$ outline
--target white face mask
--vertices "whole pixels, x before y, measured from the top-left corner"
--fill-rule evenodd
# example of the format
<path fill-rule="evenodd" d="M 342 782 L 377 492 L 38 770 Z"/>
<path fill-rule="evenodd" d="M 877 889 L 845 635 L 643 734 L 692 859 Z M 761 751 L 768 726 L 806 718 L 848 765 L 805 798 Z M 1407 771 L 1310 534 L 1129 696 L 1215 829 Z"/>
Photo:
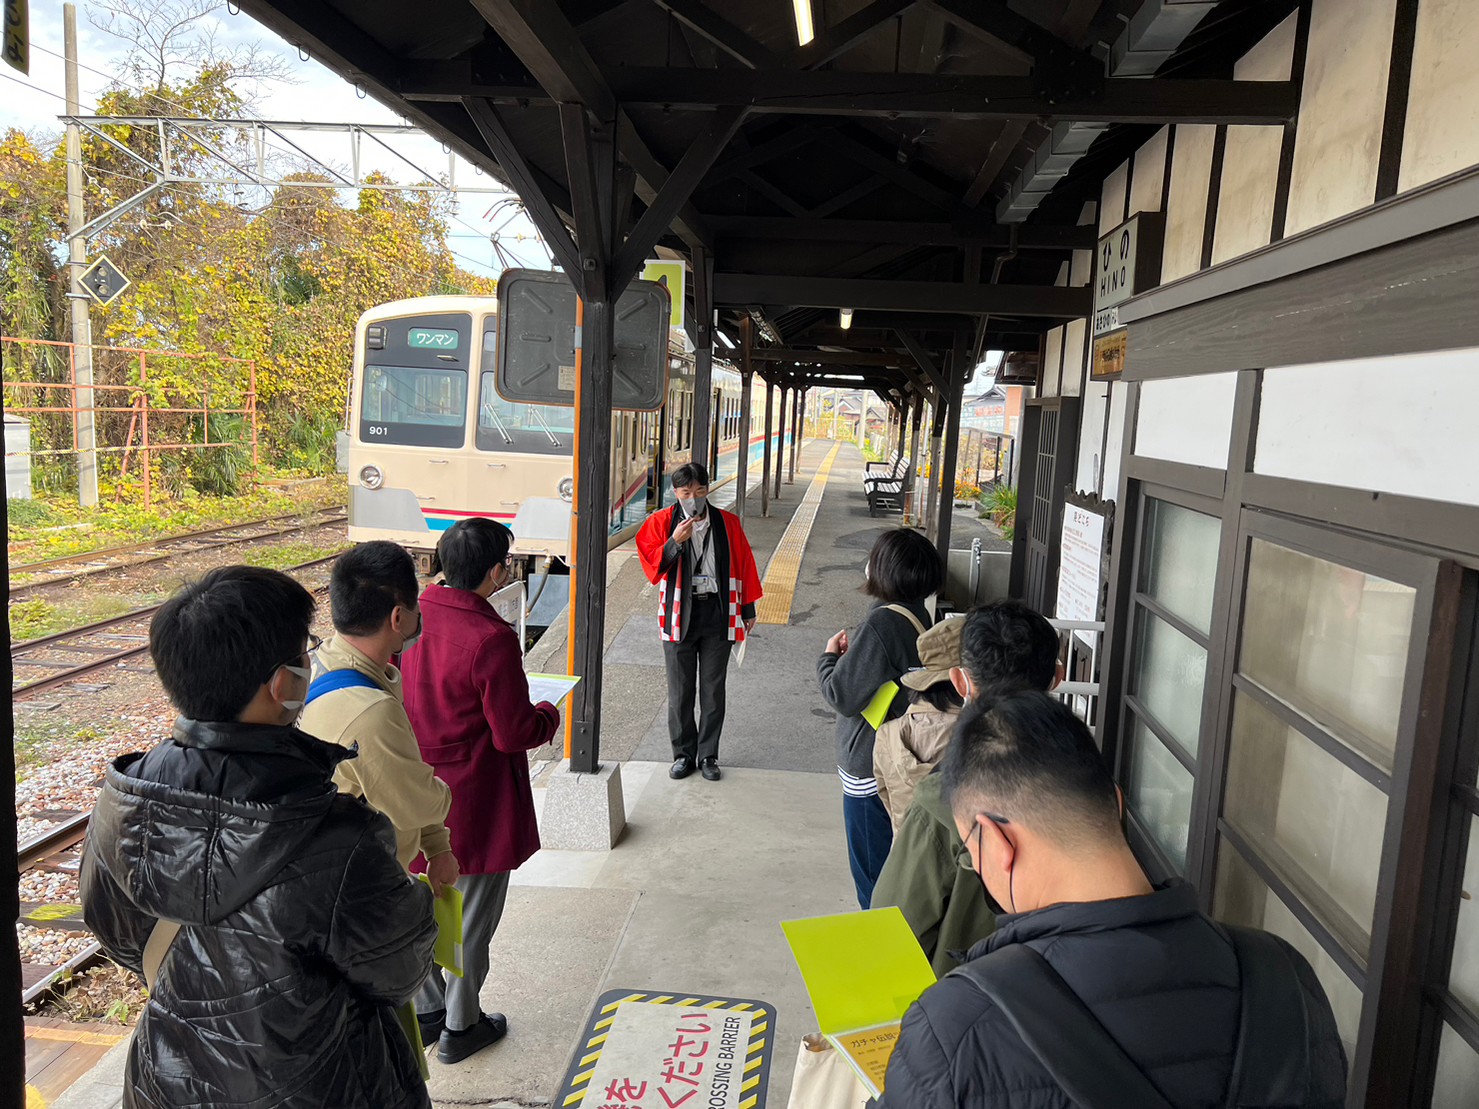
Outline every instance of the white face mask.
<path fill-rule="evenodd" d="M 402 653 L 410 648 L 421 638 L 424 631 L 424 616 L 418 611 L 416 630 L 412 636 L 404 638 L 401 650 Z"/>
<path fill-rule="evenodd" d="M 281 669 L 302 680 L 306 683 L 310 681 L 311 675 L 310 670 L 296 666 L 284 665 Z M 285 700 L 279 702 L 282 708 L 288 712 L 299 713 L 304 709 L 305 700 Z"/>

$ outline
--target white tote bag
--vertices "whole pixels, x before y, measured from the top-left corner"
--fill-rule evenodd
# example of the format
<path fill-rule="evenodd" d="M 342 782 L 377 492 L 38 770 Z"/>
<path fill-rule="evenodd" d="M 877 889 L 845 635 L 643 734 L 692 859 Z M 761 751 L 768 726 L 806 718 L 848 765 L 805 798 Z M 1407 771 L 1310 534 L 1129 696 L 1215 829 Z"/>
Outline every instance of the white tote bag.
<path fill-rule="evenodd" d="M 819 1033 L 804 1037 L 799 1047 L 788 1106 L 792 1109 L 862 1109 L 872 1096 L 839 1052 Z"/>

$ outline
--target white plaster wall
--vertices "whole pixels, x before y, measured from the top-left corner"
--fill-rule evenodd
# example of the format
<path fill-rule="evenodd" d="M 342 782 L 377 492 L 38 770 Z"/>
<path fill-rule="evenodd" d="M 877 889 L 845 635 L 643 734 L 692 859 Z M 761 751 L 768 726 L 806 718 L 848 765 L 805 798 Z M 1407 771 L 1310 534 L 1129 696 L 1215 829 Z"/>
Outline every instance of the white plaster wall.
<path fill-rule="evenodd" d="M 1044 356 L 1042 397 L 1054 397 L 1060 394 L 1059 366 L 1062 352 L 1063 336 L 1063 327 L 1051 329 L 1047 334 L 1045 352 Z"/>
<path fill-rule="evenodd" d="M 1142 383 L 1136 430 L 1135 455 L 1225 470 L 1228 458 L 1237 376 L 1236 371 L 1181 378 L 1151 380 Z"/>
<path fill-rule="evenodd" d="M 1475 435 L 1475 413 L 1479 408 L 1479 348 L 1281 368 L 1265 372 L 1254 471 L 1260 474 L 1479 506 L 1479 435 Z"/>
<path fill-rule="evenodd" d="M 1082 393 L 1084 363 L 1087 355 L 1086 337 L 1088 324 L 1083 318 L 1069 322 L 1065 329 L 1064 340 L 1064 359 L 1061 391 L 1063 395 L 1078 396 Z"/>
<path fill-rule="evenodd" d="M 1093 492 L 1097 489 L 1108 388 L 1108 383 L 1090 381 L 1082 401 L 1077 467 L 1074 483 L 1075 490 Z"/>
<path fill-rule="evenodd" d="M 1109 430 L 1104 467 L 1103 487 L 1099 494 L 1104 499 L 1118 499 L 1123 465 L 1123 439 L 1127 410 L 1128 385 L 1116 382 L 1110 392 L 1108 412 Z"/>
<path fill-rule="evenodd" d="M 1131 177 L 1131 192 L 1126 214 L 1127 218 L 1137 213 L 1161 210 L 1164 190 L 1164 173 L 1169 137 L 1169 127 L 1164 127 L 1143 144 L 1135 156 L 1133 173 Z"/>
<path fill-rule="evenodd" d="M 1266 245 L 1270 240 L 1283 127 L 1230 126 L 1227 133 L 1213 250 L 1214 265 Z M 1296 19 L 1292 14 L 1236 64 L 1233 71 L 1237 80 L 1288 80 L 1291 71 Z"/>
<path fill-rule="evenodd" d="M 1479 4 L 1473 0 L 1423 0 L 1419 8 L 1399 186 L 1403 191 L 1479 163 L 1479 31 Z"/>
<path fill-rule="evenodd" d="M 1104 179 L 1101 189 L 1101 201 L 1099 205 L 1098 231 L 1102 235 L 1125 220 L 1129 168 L 1129 162 L 1122 164 Z"/>
<path fill-rule="evenodd" d="M 1396 0 L 1314 0 L 1285 233 L 1294 234 L 1371 204 L 1374 200 L 1388 80 Z"/>
<path fill-rule="evenodd" d="M 1208 125 L 1182 125 L 1177 127 L 1173 153 L 1173 164 L 1162 268 L 1162 282 L 1168 282 L 1200 270 L 1211 166 L 1216 127 Z"/>

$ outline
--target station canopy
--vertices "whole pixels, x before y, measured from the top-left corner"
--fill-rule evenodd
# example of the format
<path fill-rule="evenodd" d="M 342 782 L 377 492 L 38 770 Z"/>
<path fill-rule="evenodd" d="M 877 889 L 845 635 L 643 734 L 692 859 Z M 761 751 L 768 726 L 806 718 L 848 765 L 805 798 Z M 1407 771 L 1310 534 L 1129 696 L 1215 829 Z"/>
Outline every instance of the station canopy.
<path fill-rule="evenodd" d="M 1283 125 L 1294 117 L 1298 90 L 1289 82 L 1234 81 L 1232 64 L 1298 7 L 1293 0 L 561 0 L 241 0 L 239 7 L 520 194 L 565 270 L 591 265 L 577 246 L 591 151 L 571 150 L 571 105 L 609 139 L 621 221 L 609 249 L 627 273 L 664 247 L 690 260 L 697 303 L 718 309 L 720 334 L 736 347 L 748 319 L 762 373 L 783 383 L 872 389 L 895 400 L 957 392 L 981 351 L 1036 352 L 1046 330 L 1091 313 L 1092 289 L 1069 281 L 1072 251 L 1094 248 L 1098 223 L 1085 211 L 1106 174 L 1163 124 Z M 800 24 L 809 13 L 814 36 L 803 45 Z"/>

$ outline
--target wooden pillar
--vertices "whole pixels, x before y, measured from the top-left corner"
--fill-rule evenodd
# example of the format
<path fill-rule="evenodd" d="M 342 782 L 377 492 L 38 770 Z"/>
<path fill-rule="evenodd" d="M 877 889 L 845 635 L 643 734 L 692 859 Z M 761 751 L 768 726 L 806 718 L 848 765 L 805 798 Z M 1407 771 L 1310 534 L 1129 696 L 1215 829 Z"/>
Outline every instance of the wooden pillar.
<path fill-rule="evenodd" d="M 804 390 L 798 385 L 792 391 L 791 438 L 791 448 L 787 480 L 787 484 L 794 484 L 797 470 L 799 450 L 801 441 L 800 432 L 800 413 L 803 401 Z"/>
<path fill-rule="evenodd" d="M 734 505 L 736 514 L 742 522 L 745 518 L 746 510 L 750 453 L 753 365 L 752 357 L 753 343 L 752 321 L 747 316 L 741 320 L 741 366 L 742 388 L 737 468 L 736 479 L 738 483 Z"/>
<path fill-rule="evenodd" d="M 780 404 L 778 416 L 778 424 L 777 463 L 774 473 L 774 484 L 772 495 L 774 499 L 779 500 L 785 467 L 787 428 L 787 403 L 788 395 L 791 391 L 791 387 L 783 384 L 780 390 Z"/>
<path fill-rule="evenodd" d="M 953 518 L 953 507 L 962 405 L 969 349 L 964 336 L 958 335 L 951 355 L 948 380 L 950 391 L 946 411 L 944 453 L 937 483 L 940 497 L 938 516 L 936 522 L 936 543 L 944 567 L 948 564 Z"/>
<path fill-rule="evenodd" d="M 774 385 L 768 376 L 766 380 L 763 453 L 762 459 L 761 506 L 762 517 L 768 517 L 770 500 L 772 453 L 773 438 L 772 432 L 774 401 Z"/>
<path fill-rule="evenodd" d="M 906 436 L 908 424 L 907 415 L 907 398 L 896 410 L 896 415 L 898 427 L 898 445 L 897 449 L 900 456 L 904 455 L 906 448 Z"/>
<path fill-rule="evenodd" d="M 695 319 L 691 331 L 695 345 L 695 374 L 692 431 L 692 460 L 710 468 L 714 461 L 709 456 L 712 403 L 713 306 L 712 289 L 713 260 L 708 251 L 699 246 L 693 251 L 694 309 Z"/>

